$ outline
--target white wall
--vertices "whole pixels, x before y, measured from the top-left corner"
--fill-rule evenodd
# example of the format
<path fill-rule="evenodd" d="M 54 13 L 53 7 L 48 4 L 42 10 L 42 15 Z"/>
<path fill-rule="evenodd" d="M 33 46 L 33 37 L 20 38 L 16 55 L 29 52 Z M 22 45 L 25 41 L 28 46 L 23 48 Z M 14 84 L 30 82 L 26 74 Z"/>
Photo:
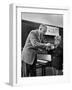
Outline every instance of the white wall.
<path fill-rule="evenodd" d="M 51 14 L 47 14 L 35 13 L 37 14 L 33 13 L 22 13 L 22 19 L 36 22 L 40 23 L 49 24 L 47 25 L 52 25 L 56 26 L 63 27 L 63 15 Z"/>

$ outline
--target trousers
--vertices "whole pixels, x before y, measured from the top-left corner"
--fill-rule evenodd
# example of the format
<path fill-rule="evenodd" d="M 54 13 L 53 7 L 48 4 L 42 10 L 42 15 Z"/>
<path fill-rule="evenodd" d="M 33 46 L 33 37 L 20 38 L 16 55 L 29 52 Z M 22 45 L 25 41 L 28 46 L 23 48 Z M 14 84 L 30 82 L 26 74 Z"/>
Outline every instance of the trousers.
<path fill-rule="evenodd" d="M 36 67 L 37 57 L 35 57 L 34 63 L 32 65 L 28 64 L 23 61 L 22 61 L 21 74 L 22 77 L 27 77 L 36 76 Z"/>

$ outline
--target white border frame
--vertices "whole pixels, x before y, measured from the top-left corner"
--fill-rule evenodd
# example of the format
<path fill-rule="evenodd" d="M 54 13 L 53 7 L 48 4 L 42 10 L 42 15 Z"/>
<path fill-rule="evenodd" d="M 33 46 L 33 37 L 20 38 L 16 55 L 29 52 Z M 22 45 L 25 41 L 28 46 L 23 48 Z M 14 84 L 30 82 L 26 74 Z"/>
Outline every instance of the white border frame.
<path fill-rule="evenodd" d="M 69 20 L 68 18 L 69 16 L 69 10 L 64 8 L 54 8 L 56 7 L 52 8 L 51 7 L 47 8 L 33 7 L 25 7 L 22 5 L 11 4 L 10 7 L 10 35 L 9 33 L 10 37 L 10 61 L 9 66 L 10 64 L 9 79 L 9 83 L 12 85 L 16 85 L 35 84 L 33 85 L 38 84 L 38 85 L 41 84 L 56 83 L 69 82 L 70 80 L 70 70 L 69 72 L 70 68 L 69 65 L 70 61 L 67 61 L 68 59 L 69 54 L 68 54 L 67 50 L 68 52 L 67 43 L 68 37 L 65 36 L 68 36 L 67 30 L 69 29 L 69 22 L 68 24 Z M 44 13 L 63 14 L 64 21 L 63 25 L 64 29 L 63 28 L 64 32 L 63 30 L 64 34 L 64 75 L 62 76 L 57 76 L 47 77 L 49 76 L 43 77 L 38 77 L 22 78 L 21 75 L 21 12 L 27 12 L 40 13 Z"/>

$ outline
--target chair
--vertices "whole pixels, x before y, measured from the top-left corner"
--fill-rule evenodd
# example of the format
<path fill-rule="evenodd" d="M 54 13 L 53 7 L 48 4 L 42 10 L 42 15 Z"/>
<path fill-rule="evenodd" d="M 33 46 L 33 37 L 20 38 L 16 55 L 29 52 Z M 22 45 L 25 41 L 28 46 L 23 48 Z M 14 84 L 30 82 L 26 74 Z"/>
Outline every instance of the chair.
<path fill-rule="evenodd" d="M 43 76 L 50 75 L 48 76 L 53 75 L 54 75 L 54 74 L 51 62 L 51 55 L 45 54 L 37 54 L 37 59 L 36 68 L 31 69 L 36 71 L 36 75 L 34 76 Z"/>
<path fill-rule="evenodd" d="M 30 77 L 37 76 L 50 76 L 55 75 L 55 71 L 53 67 L 52 66 L 51 60 L 51 56 L 47 54 L 37 54 L 37 61 L 35 65 L 37 66 L 34 66 L 31 70 L 30 75 L 29 73 Z M 21 76 L 24 77 L 24 75 L 23 68 L 24 70 L 23 65 L 23 60 L 22 62 L 22 70 L 21 68 L 22 72 L 21 70 Z M 33 71 L 33 72 L 32 73 L 32 71 Z"/>

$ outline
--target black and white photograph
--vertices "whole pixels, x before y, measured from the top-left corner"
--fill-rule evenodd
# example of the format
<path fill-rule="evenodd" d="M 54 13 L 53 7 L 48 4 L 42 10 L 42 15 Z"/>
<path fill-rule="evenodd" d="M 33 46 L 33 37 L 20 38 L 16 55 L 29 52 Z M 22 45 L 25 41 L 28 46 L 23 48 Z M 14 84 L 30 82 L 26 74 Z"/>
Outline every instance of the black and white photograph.
<path fill-rule="evenodd" d="M 42 13 L 26 12 L 22 12 L 21 15 L 21 76 L 22 78 L 27 77 L 32 77 L 49 76 L 62 76 L 63 74 L 63 16 L 62 14 Z"/>
<path fill-rule="evenodd" d="M 68 52 L 68 48 L 71 47 L 69 43 L 70 39 L 68 38 L 69 30 L 69 9 L 65 8 L 55 8 L 50 7 L 46 8 L 40 7 L 26 7 L 23 5 L 11 4 L 10 7 L 10 35 L 9 33 L 10 39 L 10 57 L 9 68 L 10 66 L 9 73 L 9 81 L 11 85 L 32 85 L 42 85 L 60 83 L 70 82 L 70 69 L 71 59 L 69 59 L 70 55 Z"/>

